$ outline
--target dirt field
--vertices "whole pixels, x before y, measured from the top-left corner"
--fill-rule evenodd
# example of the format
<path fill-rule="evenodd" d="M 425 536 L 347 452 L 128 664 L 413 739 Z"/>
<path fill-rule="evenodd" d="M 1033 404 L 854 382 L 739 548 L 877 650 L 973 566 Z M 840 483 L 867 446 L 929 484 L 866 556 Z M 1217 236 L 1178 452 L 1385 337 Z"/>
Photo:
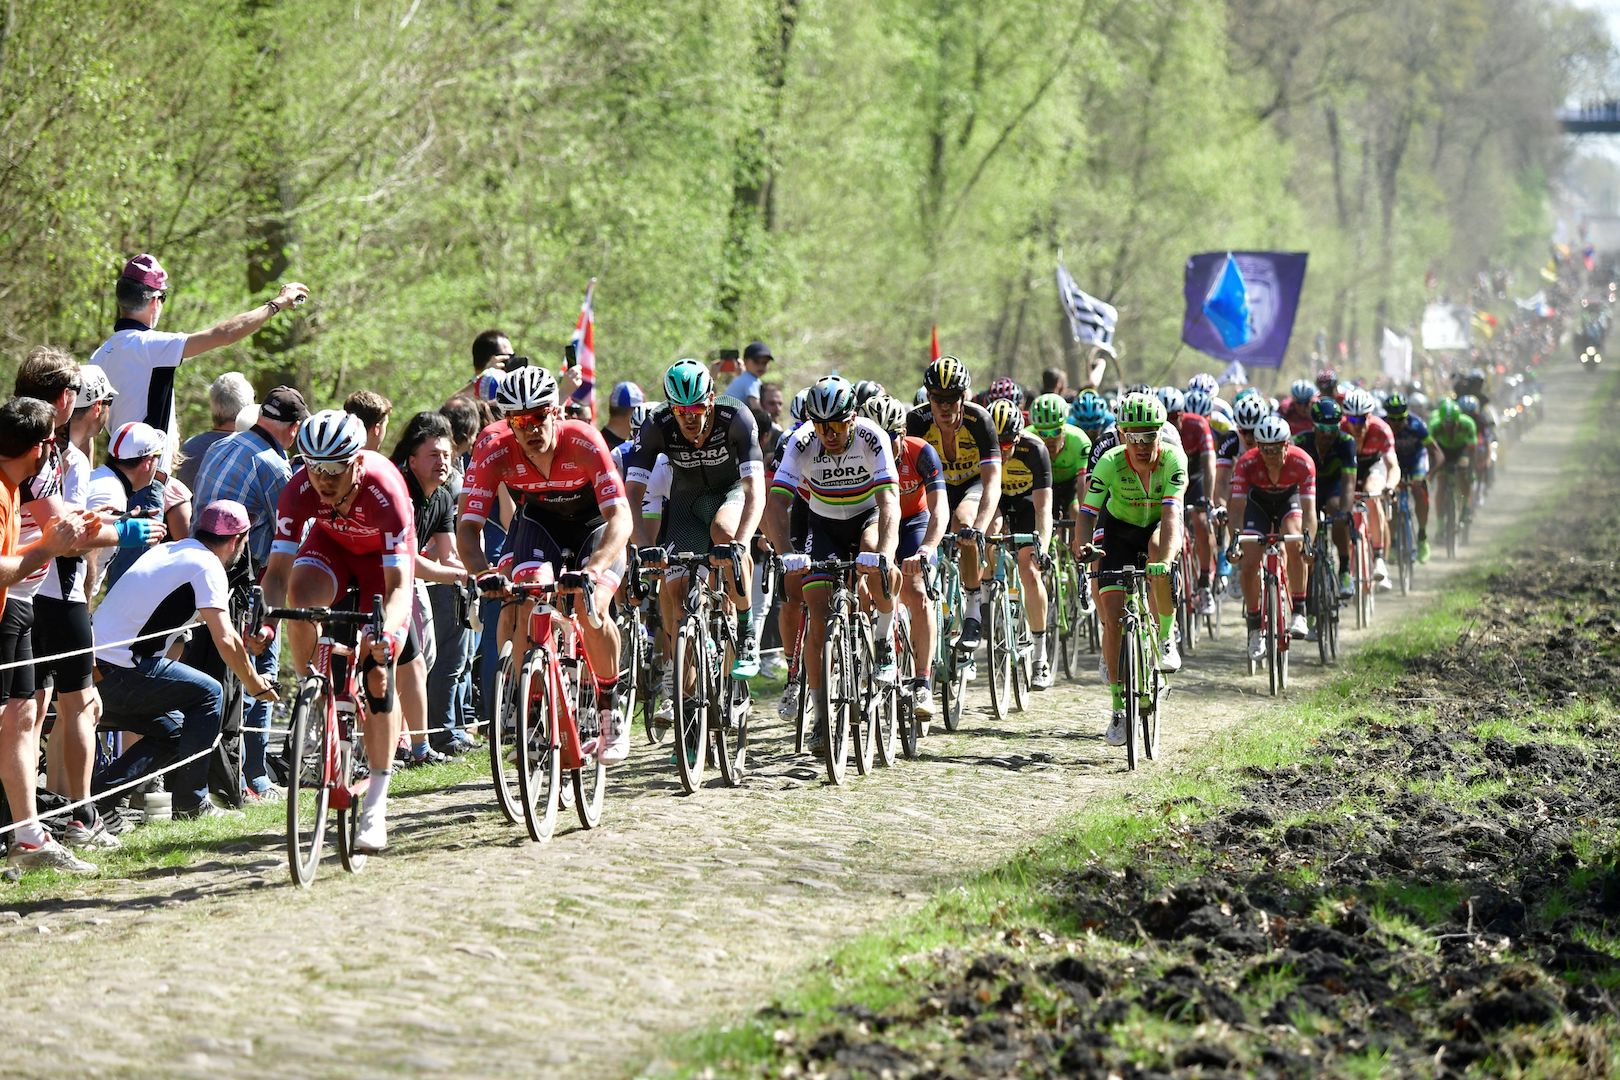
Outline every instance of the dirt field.
<path fill-rule="evenodd" d="M 1122 751 L 1103 744 L 1107 691 L 1094 679 L 1057 686 L 1004 726 L 991 720 L 981 685 L 960 733 L 928 740 L 925 759 L 829 790 L 768 709 L 747 787 L 682 797 L 667 754 L 642 745 L 613 777 L 602 827 L 534 846 L 497 814 L 486 786 L 471 785 L 392 802 L 392 850 L 350 879 L 330 861 L 310 892 L 289 887 L 279 835 L 266 835 L 186 867 L 139 880 L 88 882 L 76 899 L 25 911 L 0 911 L 0 940 L 10 974 L 14 1035 L 0 1072 L 21 1075 L 360 1075 L 391 1071 L 615 1076 L 632 1067 L 672 1032 L 759 1005 L 775 983 L 847 936 L 872 927 L 961 875 L 997 862 L 1099 796 L 1129 787 Z M 1518 447 L 1463 559 L 1420 567 L 1418 591 L 1405 600 L 1382 593 L 1376 631 L 1426 604 L 1452 571 L 1478 557 L 1559 478 L 1587 401 L 1578 373 L 1548 381 L 1549 416 Z M 1174 768 L 1180 750 L 1268 706 L 1263 677 L 1243 676 L 1237 631 L 1201 649 L 1174 683 L 1160 768 Z M 1296 694 L 1320 680 L 1312 652 L 1295 654 Z"/>

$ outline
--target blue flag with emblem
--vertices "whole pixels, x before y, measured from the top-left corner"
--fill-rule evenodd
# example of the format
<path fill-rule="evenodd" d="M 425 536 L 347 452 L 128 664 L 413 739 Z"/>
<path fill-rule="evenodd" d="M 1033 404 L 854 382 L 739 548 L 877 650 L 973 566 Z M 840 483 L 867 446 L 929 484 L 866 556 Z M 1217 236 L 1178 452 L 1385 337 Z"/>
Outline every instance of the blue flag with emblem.
<path fill-rule="evenodd" d="M 1308 256 L 1304 252 L 1205 252 L 1192 256 L 1186 263 L 1184 285 L 1185 310 L 1182 339 L 1187 344 L 1210 355 L 1228 361 L 1240 361 L 1248 367 L 1279 367 L 1286 352 L 1302 290 Z"/>

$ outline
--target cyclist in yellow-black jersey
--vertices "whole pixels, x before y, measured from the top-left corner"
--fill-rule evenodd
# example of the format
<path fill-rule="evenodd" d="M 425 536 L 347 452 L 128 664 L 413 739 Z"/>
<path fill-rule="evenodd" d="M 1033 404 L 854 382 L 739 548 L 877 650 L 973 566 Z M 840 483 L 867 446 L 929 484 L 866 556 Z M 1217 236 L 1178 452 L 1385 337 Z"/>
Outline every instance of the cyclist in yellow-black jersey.
<path fill-rule="evenodd" d="M 924 386 L 928 401 L 908 414 L 906 433 L 926 440 L 938 452 L 945 472 L 948 502 L 959 539 L 959 565 L 964 597 L 964 618 L 956 646 L 969 651 L 978 645 L 981 633 L 981 540 L 993 521 L 1000 499 L 1002 454 L 986 408 L 966 400 L 971 383 L 966 365 L 956 357 L 947 356 L 934 360 L 925 371 Z"/>

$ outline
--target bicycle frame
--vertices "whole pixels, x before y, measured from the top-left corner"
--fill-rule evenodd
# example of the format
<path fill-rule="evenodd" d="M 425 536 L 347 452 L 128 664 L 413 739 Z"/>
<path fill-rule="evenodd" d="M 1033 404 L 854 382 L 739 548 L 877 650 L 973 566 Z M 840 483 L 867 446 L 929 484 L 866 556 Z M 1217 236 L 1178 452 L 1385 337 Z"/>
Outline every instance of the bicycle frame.
<path fill-rule="evenodd" d="M 1241 544 L 1264 543 L 1260 573 L 1262 594 L 1261 613 L 1261 629 L 1265 639 L 1270 692 L 1275 696 L 1287 685 L 1287 658 L 1290 642 L 1285 605 L 1289 596 L 1288 578 L 1284 543 L 1303 543 L 1303 534 L 1258 533 L 1246 531 L 1238 536 Z M 1254 674 L 1254 658 L 1249 655 L 1250 674 Z"/>

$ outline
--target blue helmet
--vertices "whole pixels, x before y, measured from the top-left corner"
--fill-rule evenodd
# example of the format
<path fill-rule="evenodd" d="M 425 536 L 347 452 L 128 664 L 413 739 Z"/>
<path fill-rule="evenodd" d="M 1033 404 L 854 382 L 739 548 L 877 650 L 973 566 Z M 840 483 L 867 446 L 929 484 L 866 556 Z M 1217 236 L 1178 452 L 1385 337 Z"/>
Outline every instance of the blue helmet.
<path fill-rule="evenodd" d="M 1092 430 L 1106 426 L 1112 419 L 1112 415 L 1105 401 L 1095 394 L 1083 394 L 1076 398 L 1071 409 L 1071 421 L 1083 429 Z"/>

